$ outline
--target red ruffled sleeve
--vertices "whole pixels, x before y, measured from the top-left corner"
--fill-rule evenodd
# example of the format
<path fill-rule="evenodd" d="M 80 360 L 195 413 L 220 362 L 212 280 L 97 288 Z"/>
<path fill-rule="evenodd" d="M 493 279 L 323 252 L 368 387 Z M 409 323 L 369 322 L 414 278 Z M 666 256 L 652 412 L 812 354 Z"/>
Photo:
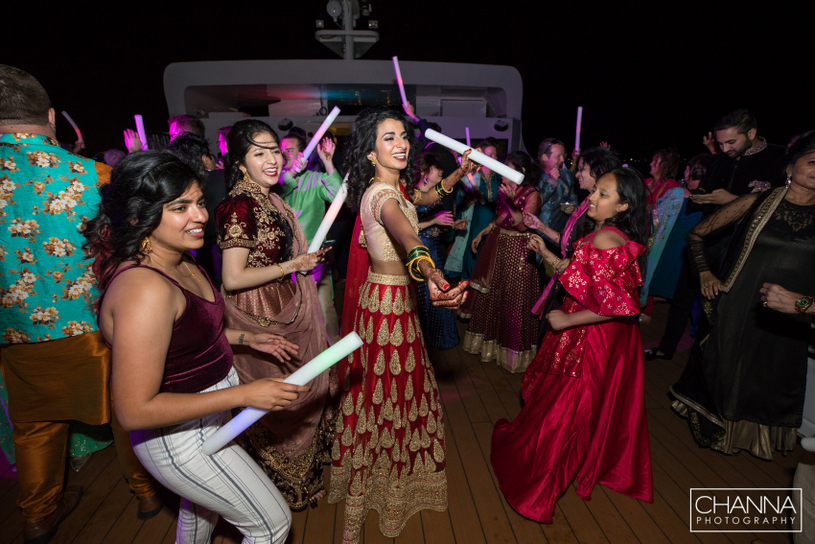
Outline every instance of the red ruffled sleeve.
<path fill-rule="evenodd" d="M 568 293 L 587 309 L 598 315 L 609 316 L 628 316 L 637 314 L 640 309 L 637 288 L 643 284 L 640 269 L 636 259 L 646 250 L 643 245 L 630 241 L 618 247 L 607 249 L 597 249 L 592 243 L 593 235 L 580 241 L 569 266 L 560 277 L 560 281 Z"/>
<path fill-rule="evenodd" d="M 258 230 L 253 201 L 250 197 L 242 195 L 233 196 L 231 195 L 222 201 L 215 211 L 219 237 L 219 246 L 222 250 L 237 247 L 253 249 L 258 244 Z"/>

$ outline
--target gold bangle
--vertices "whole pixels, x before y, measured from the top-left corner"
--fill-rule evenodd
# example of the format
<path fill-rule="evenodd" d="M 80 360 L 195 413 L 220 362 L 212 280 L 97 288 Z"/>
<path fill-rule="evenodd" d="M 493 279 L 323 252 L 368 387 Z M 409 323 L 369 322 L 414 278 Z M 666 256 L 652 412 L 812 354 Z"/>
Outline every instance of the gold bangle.
<path fill-rule="evenodd" d="M 408 271 L 410 276 L 417 281 L 425 281 L 425 278 L 422 276 L 420 267 L 419 266 L 420 261 L 425 260 L 429 261 L 432 268 L 436 268 L 433 259 L 426 255 L 419 255 L 408 262 L 407 265 Z"/>
<path fill-rule="evenodd" d="M 275 263 L 276 267 L 277 265 L 279 269 L 281 274 L 280 278 L 277 279 L 277 281 L 282 281 L 283 279 L 286 275 L 282 267 L 279 263 Z"/>

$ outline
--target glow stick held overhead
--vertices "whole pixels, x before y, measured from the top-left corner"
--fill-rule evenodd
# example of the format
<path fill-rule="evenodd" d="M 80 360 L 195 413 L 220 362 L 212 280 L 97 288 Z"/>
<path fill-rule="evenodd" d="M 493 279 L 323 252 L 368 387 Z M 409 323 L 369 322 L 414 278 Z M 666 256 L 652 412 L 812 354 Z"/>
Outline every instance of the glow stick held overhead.
<path fill-rule="evenodd" d="M 324 351 L 285 379 L 284 383 L 304 386 L 323 372 L 363 345 L 361 338 L 356 333 L 352 332 Z M 218 430 L 203 443 L 202 450 L 207 455 L 211 455 L 217 452 L 247 428 L 269 412 L 248 406 L 234 418 Z"/>
<path fill-rule="evenodd" d="M 323 122 L 306 147 L 303 153 L 304 159 L 307 161 L 321 140 L 328 129 L 340 113 L 340 110 L 336 105 Z"/>
<path fill-rule="evenodd" d="M 471 141 L 470 136 L 469 127 L 465 127 L 465 136 L 466 144 L 469 148 L 471 145 Z M 467 177 L 470 186 L 473 187 L 475 183 L 474 177 L 472 173 L 468 173 L 466 177 Z"/>
<path fill-rule="evenodd" d="M 583 108 L 578 106 L 577 115 L 576 129 L 575 142 L 575 149 L 580 149 L 581 129 Z"/>
<path fill-rule="evenodd" d="M 347 173 L 339 190 L 319 226 L 308 248 L 308 253 L 312 253 L 319 250 L 324 241 L 346 198 L 347 194 L 347 186 L 346 184 L 349 174 Z"/>
<path fill-rule="evenodd" d="M 142 115 L 136 113 L 134 116 L 138 135 L 141 142 L 142 150 L 146 150 L 148 149 L 146 132 L 145 129 Z"/>
<path fill-rule="evenodd" d="M 78 141 L 84 142 L 81 132 L 77 125 L 67 112 L 63 110 L 61 113 L 73 128 L 77 136 Z"/>
<path fill-rule="evenodd" d="M 504 164 L 474 149 L 473 149 L 469 156 L 469 160 L 473 161 L 486 167 L 490 170 L 520 185 L 524 178 L 524 174 L 515 170 Z M 470 147 L 444 135 L 432 129 L 427 129 L 425 133 L 426 138 L 455 151 L 463 155 Z"/>
<path fill-rule="evenodd" d="M 397 56 L 392 57 L 397 82 L 401 97 L 402 102 L 404 106 L 407 106 L 408 102 L 406 94 L 399 64 Z"/>

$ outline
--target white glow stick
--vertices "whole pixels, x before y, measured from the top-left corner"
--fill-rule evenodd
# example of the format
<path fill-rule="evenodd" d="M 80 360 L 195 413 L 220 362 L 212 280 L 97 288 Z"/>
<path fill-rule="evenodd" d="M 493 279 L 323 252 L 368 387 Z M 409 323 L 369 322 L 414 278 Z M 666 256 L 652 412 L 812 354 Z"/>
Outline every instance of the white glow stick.
<path fill-rule="evenodd" d="M 308 253 L 312 253 L 318 251 L 323 243 L 347 196 L 347 187 L 346 183 L 349 174 L 347 173 L 340 188 L 335 197 L 332 203 L 329 207 L 314 236 L 308 248 Z"/>
<path fill-rule="evenodd" d="M 577 115 L 576 129 L 575 140 L 575 149 L 580 149 L 581 129 L 583 108 L 578 106 Z"/>
<path fill-rule="evenodd" d="M 407 106 L 408 102 L 405 91 L 402 77 L 398 60 L 397 56 L 392 57 L 396 78 L 400 93 L 403 105 Z"/>
<path fill-rule="evenodd" d="M 470 137 L 469 127 L 465 127 L 466 144 L 468 147 L 471 146 L 471 142 Z"/>
<path fill-rule="evenodd" d="M 77 136 L 78 140 L 84 142 L 81 132 L 77 125 L 67 112 L 63 110 L 61 113 L 71 125 L 75 131 Z"/>
<path fill-rule="evenodd" d="M 142 150 L 148 150 L 147 139 L 142 115 L 136 113 L 134 116 L 138 135 L 140 140 L 141 140 Z"/>
<path fill-rule="evenodd" d="M 362 340 L 354 331 L 343 338 L 286 378 L 283 383 L 298 385 L 305 385 L 326 370 L 357 349 L 362 346 Z M 203 442 L 202 450 L 207 455 L 212 455 L 218 451 L 268 412 L 257 408 L 248 407 Z"/>
<path fill-rule="evenodd" d="M 473 161 L 486 167 L 490 170 L 500 175 L 509 179 L 515 183 L 520 185 L 524 178 L 524 174 L 514 170 L 508 166 L 474 149 L 473 149 L 469 156 L 469 160 Z M 432 129 L 427 129 L 425 133 L 426 138 L 455 151 L 463 155 L 470 147 L 444 135 Z"/>
<path fill-rule="evenodd" d="M 328 129 L 340 113 L 340 110 L 336 105 L 323 122 L 306 147 L 303 153 L 304 159 L 307 161 Z"/>

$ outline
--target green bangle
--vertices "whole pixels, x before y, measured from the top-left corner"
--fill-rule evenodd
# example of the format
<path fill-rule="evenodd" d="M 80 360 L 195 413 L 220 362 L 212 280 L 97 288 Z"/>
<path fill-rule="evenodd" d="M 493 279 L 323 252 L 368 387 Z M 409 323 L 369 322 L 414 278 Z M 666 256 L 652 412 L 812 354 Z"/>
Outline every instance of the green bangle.
<path fill-rule="evenodd" d="M 420 245 L 414 247 L 408 252 L 407 256 L 407 260 L 411 261 L 417 257 L 422 255 L 430 257 L 430 253 L 429 250 L 426 246 Z"/>
<path fill-rule="evenodd" d="M 444 189 L 443 184 L 443 180 L 437 184 L 434 189 L 437 194 L 438 194 L 440 198 L 442 198 L 452 193 L 453 192 L 453 188 L 449 189 Z"/>

